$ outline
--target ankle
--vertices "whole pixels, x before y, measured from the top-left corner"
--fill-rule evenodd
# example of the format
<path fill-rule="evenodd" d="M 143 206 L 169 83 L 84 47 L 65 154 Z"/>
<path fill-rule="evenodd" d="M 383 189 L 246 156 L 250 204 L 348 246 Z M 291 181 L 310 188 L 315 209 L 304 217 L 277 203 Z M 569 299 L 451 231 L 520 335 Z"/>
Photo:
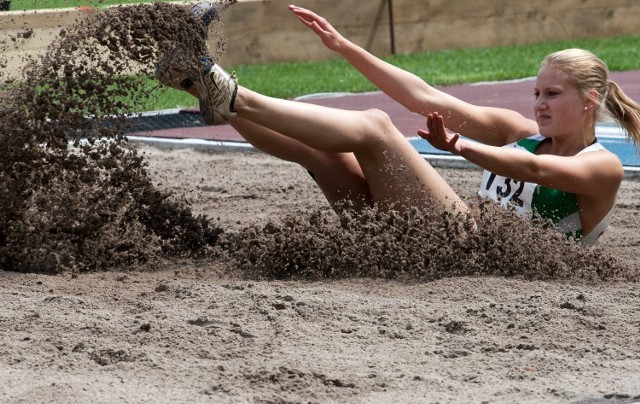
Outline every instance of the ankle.
<path fill-rule="evenodd" d="M 246 95 L 247 89 L 238 85 L 237 84 L 235 96 L 234 94 L 229 105 L 230 112 L 236 113 L 240 112 L 240 110 L 244 109 L 246 104 Z"/>

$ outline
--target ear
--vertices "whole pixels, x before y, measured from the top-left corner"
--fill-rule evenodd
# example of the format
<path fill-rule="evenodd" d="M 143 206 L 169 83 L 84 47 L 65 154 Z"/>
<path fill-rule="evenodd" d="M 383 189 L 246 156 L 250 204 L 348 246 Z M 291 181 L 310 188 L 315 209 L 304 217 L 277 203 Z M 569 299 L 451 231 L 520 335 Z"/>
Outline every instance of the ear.
<path fill-rule="evenodd" d="M 600 96 L 597 90 L 596 89 L 592 89 L 587 92 L 585 102 L 585 110 L 591 109 L 595 107 L 597 104 Z"/>

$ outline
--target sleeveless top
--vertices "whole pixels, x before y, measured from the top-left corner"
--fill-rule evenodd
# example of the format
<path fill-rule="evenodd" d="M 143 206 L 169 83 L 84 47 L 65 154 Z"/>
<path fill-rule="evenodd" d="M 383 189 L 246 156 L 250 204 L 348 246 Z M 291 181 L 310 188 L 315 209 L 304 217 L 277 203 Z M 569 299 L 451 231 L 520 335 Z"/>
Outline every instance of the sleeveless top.
<path fill-rule="evenodd" d="M 513 207 L 518 214 L 529 219 L 536 215 L 546 220 L 550 220 L 557 230 L 585 244 L 593 244 L 610 223 L 613 212 L 613 208 L 589 234 L 585 236 L 582 232 L 582 225 L 579 214 L 579 208 L 575 194 L 539 185 L 535 183 L 520 181 L 497 175 L 484 169 L 482 181 L 478 194 L 482 197 L 490 199 L 504 207 Z M 527 151 L 533 153 L 546 137 L 535 135 L 504 146 Z M 578 153 L 579 154 L 606 149 L 599 143 L 595 142 Z"/>

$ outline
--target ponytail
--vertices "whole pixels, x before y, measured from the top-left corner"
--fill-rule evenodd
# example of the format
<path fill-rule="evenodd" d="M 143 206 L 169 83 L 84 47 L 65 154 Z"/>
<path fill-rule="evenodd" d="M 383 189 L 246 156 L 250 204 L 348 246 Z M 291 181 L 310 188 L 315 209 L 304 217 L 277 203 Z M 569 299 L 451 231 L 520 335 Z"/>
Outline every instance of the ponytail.
<path fill-rule="evenodd" d="M 625 94 L 617 83 L 608 79 L 606 87 L 607 89 L 604 99 L 604 106 L 608 112 L 620 125 L 626 132 L 628 137 L 631 139 L 635 147 L 640 146 L 640 105 Z"/>

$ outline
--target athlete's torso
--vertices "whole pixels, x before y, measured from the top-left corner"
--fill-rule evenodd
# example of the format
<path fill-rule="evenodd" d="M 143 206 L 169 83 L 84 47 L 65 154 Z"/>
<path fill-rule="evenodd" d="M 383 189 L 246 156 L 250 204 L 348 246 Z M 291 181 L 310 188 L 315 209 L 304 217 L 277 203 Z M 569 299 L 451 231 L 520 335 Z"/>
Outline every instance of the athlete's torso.
<path fill-rule="evenodd" d="M 558 230 L 566 234 L 571 234 L 577 238 L 582 237 L 582 225 L 579 214 L 580 210 L 575 194 L 543 186 L 530 182 L 520 181 L 497 175 L 486 170 L 484 170 L 481 186 L 478 193 L 481 197 L 490 199 L 505 207 L 510 206 L 514 208 L 517 213 L 529 219 L 536 215 L 542 219 L 551 221 Z M 537 147 L 546 139 L 540 135 L 535 135 L 505 146 L 534 153 Z M 594 151 L 604 150 L 604 146 L 596 142 L 579 152 L 578 154 Z M 606 226 L 608 222 L 599 224 L 598 228 Z M 610 214 L 604 219 L 610 219 Z M 603 228 L 598 232 L 605 231 Z"/>

